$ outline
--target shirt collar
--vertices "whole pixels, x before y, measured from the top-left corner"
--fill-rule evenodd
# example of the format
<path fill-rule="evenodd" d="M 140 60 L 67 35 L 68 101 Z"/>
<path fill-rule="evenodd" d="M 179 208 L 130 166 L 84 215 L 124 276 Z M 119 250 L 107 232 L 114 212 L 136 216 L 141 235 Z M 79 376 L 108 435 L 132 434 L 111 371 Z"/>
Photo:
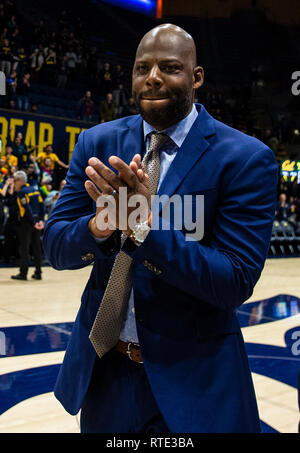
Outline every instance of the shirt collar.
<path fill-rule="evenodd" d="M 158 132 L 162 132 L 168 135 L 179 148 L 185 139 L 191 128 L 198 115 L 197 110 L 194 103 L 191 112 L 184 119 L 164 130 Z M 143 123 L 144 139 L 146 143 L 148 134 L 156 130 L 148 123 L 143 119 Z"/>

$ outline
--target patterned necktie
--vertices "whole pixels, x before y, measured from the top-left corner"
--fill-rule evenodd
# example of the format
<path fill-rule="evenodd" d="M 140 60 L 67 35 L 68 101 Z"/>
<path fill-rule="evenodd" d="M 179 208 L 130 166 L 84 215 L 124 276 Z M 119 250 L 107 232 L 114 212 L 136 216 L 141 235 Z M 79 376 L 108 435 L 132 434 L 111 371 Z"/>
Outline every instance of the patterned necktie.
<path fill-rule="evenodd" d="M 89 337 L 93 345 L 95 350 L 100 358 L 107 352 L 117 344 L 120 334 L 125 314 L 127 309 L 132 283 L 132 258 L 121 250 L 117 255 L 111 272 L 109 280 L 93 325 Z M 167 135 L 160 133 L 152 133 L 149 148 L 142 161 L 142 167 L 149 177 L 149 188 L 151 196 L 156 194 L 160 173 L 160 165 L 159 150 L 162 146 L 169 138 Z"/>

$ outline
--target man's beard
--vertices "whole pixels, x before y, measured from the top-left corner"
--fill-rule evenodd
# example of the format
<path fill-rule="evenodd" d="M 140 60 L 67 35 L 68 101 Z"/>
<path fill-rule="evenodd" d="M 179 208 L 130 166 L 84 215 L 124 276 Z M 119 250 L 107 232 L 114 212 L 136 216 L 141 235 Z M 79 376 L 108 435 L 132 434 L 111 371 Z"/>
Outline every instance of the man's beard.
<path fill-rule="evenodd" d="M 193 100 L 190 92 L 180 92 L 180 94 L 173 98 L 169 98 L 169 102 L 166 106 L 153 108 L 146 111 L 142 106 L 142 100 L 141 96 L 134 95 L 135 101 L 141 115 L 144 120 L 148 123 L 154 127 L 162 126 L 164 129 L 182 120 L 188 113 L 192 104 Z"/>

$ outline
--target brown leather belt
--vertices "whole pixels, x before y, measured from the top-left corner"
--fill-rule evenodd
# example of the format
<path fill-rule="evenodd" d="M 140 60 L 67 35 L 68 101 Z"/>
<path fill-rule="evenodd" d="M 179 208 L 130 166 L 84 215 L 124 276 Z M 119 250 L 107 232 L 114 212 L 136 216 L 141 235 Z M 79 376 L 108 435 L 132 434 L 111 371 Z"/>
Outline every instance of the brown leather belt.
<path fill-rule="evenodd" d="M 129 342 L 125 342 L 121 340 L 119 340 L 116 346 L 116 349 L 120 352 L 128 356 L 130 360 L 131 360 L 138 363 L 143 363 L 143 361 L 139 345 L 135 343 Z"/>

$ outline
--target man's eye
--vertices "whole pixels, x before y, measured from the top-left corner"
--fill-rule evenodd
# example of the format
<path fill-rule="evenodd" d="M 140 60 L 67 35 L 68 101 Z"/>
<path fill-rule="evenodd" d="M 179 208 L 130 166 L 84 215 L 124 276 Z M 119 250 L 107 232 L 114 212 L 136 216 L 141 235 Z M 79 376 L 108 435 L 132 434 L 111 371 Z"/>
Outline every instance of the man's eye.
<path fill-rule="evenodd" d="M 147 65 L 139 65 L 137 69 L 138 71 L 138 72 L 142 73 L 146 73 L 148 70 L 148 69 Z"/>
<path fill-rule="evenodd" d="M 169 65 L 165 66 L 161 69 L 168 73 L 177 72 L 179 69 L 179 67 L 174 65 Z"/>

